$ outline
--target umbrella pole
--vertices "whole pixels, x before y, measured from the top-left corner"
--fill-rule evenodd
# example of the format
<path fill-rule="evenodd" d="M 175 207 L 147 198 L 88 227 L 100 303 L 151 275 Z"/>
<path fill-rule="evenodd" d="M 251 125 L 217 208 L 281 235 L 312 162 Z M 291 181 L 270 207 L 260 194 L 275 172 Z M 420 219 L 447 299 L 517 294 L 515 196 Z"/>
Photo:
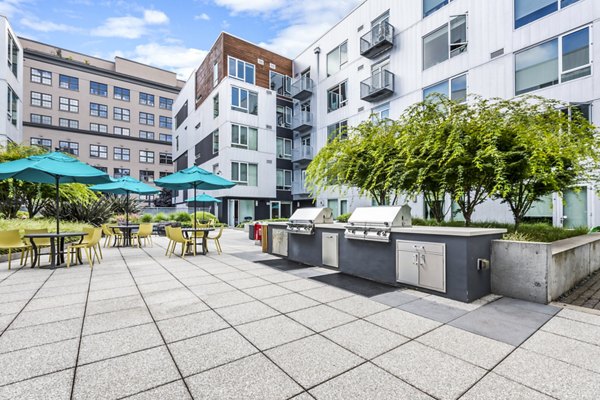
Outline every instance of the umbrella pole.
<path fill-rule="evenodd" d="M 197 202 L 195 200 L 194 202 L 194 229 L 198 228 L 197 227 L 196 216 L 196 206 Z M 194 192 L 194 201 L 196 197 L 196 193 L 197 185 L 195 182 L 193 186 Z"/>
<path fill-rule="evenodd" d="M 128 216 L 129 210 L 129 191 L 127 191 L 126 194 L 126 225 L 129 225 L 129 220 Z"/>
<path fill-rule="evenodd" d="M 56 197 L 55 202 L 56 200 L 56 234 L 60 233 L 59 219 L 60 213 L 60 202 L 59 185 L 59 181 L 60 177 L 59 176 L 55 176 L 55 181 Z"/>

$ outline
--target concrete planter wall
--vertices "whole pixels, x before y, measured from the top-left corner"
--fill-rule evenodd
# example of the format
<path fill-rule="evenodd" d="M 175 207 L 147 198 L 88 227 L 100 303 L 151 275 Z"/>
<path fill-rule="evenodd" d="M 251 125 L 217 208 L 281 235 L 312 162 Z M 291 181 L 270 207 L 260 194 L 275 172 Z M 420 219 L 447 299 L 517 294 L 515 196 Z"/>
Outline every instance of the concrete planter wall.
<path fill-rule="evenodd" d="M 562 240 L 550 243 L 524 242 L 498 240 L 492 241 L 491 276 L 491 288 L 493 293 L 544 304 L 553 301 L 570 289 L 579 281 L 600 268 L 600 234 L 592 234 Z"/>

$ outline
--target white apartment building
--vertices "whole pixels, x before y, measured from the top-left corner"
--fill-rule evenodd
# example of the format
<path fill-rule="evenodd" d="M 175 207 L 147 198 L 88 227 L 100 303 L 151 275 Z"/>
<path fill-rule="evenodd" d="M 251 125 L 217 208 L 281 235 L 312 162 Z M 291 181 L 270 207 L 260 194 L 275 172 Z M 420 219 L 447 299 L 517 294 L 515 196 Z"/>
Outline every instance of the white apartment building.
<path fill-rule="evenodd" d="M 0 37 L 0 66 L 0 108 L 6 117 L 0 119 L 0 146 L 4 146 L 9 142 L 21 143 L 22 137 L 23 93 L 23 49 L 15 33 L 12 29 L 6 17 L 0 15 L 0 31 L 2 34 Z"/>

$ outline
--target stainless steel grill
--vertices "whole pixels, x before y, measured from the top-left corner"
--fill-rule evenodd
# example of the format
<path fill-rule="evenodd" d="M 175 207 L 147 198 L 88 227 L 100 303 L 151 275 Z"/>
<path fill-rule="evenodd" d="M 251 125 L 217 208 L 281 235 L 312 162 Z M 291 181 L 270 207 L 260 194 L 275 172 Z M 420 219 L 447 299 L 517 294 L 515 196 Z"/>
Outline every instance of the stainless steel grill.
<path fill-rule="evenodd" d="M 412 226 L 411 217 L 411 208 L 407 205 L 401 206 L 391 206 L 361 207 L 357 208 L 352 214 L 348 221 L 348 223 L 345 227 L 345 238 L 352 239 L 385 242 L 389 242 L 392 228 L 399 227 L 408 227 Z"/>
<path fill-rule="evenodd" d="M 315 224 L 322 224 L 333 223 L 332 210 L 328 208 L 309 207 L 311 208 L 301 208 L 295 211 L 287 224 L 287 231 L 295 234 L 314 235 L 315 231 Z"/>

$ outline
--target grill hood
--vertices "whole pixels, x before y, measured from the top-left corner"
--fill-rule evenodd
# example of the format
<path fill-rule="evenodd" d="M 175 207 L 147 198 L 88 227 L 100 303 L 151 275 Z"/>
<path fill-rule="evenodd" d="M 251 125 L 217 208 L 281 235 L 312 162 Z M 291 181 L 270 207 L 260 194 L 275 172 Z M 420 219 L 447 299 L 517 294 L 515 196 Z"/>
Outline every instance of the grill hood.
<path fill-rule="evenodd" d="M 345 233 L 345 237 L 349 239 L 368 240 L 372 241 L 389 242 L 391 229 L 397 227 L 412 227 L 411 208 L 407 205 L 401 206 L 391 206 L 361 207 L 356 209 L 352 214 L 347 223 Z"/>
<path fill-rule="evenodd" d="M 296 210 L 289 219 L 287 226 L 287 231 L 291 233 L 305 234 L 310 235 L 314 234 L 314 230 L 315 224 L 326 224 L 333 223 L 333 216 L 331 208 L 317 207 L 309 207 L 307 208 L 301 208 Z"/>

